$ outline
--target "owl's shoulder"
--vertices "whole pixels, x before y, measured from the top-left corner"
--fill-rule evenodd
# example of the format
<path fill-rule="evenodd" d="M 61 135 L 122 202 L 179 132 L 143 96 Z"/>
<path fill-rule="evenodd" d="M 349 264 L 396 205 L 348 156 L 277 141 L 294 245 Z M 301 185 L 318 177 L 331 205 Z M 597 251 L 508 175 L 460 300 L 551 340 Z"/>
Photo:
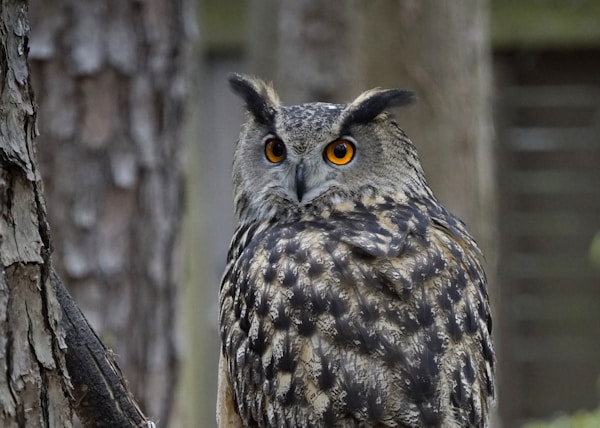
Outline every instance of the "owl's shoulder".
<path fill-rule="evenodd" d="M 243 252 L 253 254 L 258 250 L 272 251 L 280 247 L 288 253 L 308 249 L 313 245 L 323 244 L 330 249 L 333 244 L 341 244 L 349 246 L 352 252 L 358 255 L 389 259 L 399 257 L 405 252 L 423 251 L 430 247 L 437 249 L 441 248 L 446 252 L 445 256 L 455 259 L 464 258 L 466 253 L 476 261 L 479 257 L 479 250 L 473 239 L 466 230 L 463 223 L 437 203 L 417 200 L 397 200 L 390 197 L 368 195 L 353 201 L 346 201 L 330 205 L 320 210 L 313 210 L 303 215 L 295 215 L 288 218 L 277 218 L 240 224 L 233 235 L 228 256 L 229 261 L 239 258 Z"/>

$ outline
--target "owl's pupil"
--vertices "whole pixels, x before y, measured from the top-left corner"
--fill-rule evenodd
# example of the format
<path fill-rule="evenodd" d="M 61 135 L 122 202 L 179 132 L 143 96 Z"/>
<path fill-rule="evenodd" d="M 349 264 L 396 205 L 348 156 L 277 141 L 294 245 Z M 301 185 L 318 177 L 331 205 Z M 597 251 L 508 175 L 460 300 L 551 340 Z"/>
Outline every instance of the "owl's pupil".
<path fill-rule="evenodd" d="M 275 141 L 272 145 L 272 154 L 276 157 L 278 158 L 284 156 L 285 152 L 285 148 L 284 144 L 280 141 Z"/>
<path fill-rule="evenodd" d="M 347 148 L 345 143 L 341 143 L 341 144 L 336 145 L 333 151 L 333 153 L 336 158 L 341 159 L 345 157 L 347 152 Z"/>

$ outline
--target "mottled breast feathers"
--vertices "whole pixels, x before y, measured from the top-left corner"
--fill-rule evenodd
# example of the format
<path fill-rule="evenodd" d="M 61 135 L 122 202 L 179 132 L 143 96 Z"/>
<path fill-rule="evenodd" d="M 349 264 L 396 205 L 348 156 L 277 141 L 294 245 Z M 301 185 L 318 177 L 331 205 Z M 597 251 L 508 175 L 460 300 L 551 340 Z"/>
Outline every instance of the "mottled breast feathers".
<path fill-rule="evenodd" d="M 249 426 L 483 426 L 493 389 L 493 356 L 490 343 L 490 315 L 478 251 L 461 224 L 438 205 L 422 200 L 405 205 L 378 197 L 373 193 L 358 203 L 342 205 L 289 223 L 268 222 L 240 226 L 235 235 L 233 248 L 223 282 L 221 300 L 221 333 L 238 411 Z"/>

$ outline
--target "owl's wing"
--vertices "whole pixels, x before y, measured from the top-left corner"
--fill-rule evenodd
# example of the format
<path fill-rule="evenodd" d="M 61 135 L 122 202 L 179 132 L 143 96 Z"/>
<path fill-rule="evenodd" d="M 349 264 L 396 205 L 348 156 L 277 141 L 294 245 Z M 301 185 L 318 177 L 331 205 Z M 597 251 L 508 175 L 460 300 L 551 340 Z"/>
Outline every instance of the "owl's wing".
<path fill-rule="evenodd" d="M 378 258 L 394 258 L 403 252 L 409 233 L 424 233 L 424 228 L 415 226 L 417 220 L 409 212 L 399 211 L 395 213 L 388 212 L 377 215 L 370 212 L 344 213 L 339 218 L 334 214 L 331 219 L 336 226 L 332 234 L 336 235 L 337 239 L 349 245 L 357 255 Z"/>
<path fill-rule="evenodd" d="M 491 342 L 491 322 L 485 276 L 481 265 L 479 249 L 460 221 L 441 209 L 436 212 L 408 208 L 389 213 L 378 213 L 376 221 L 372 221 L 368 213 L 356 216 L 333 230 L 340 241 L 348 245 L 351 253 L 360 257 L 352 259 L 363 280 L 370 285 L 361 292 L 363 296 L 376 289 L 392 293 L 386 303 L 393 313 L 397 309 L 399 331 L 411 340 L 403 340 L 397 343 L 410 362 L 403 374 L 406 379 L 415 379 L 403 400 L 416 402 L 430 396 L 432 409 L 437 408 L 436 400 L 447 397 L 444 405 L 452 409 L 441 413 L 455 415 L 457 426 L 465 426 L 469 420 L 484 422 L 494 396 L 494 357 Z M 442 379 L 453 379 L 452 384 L 444 383 Z M 393 347 L 389 348 L 390 355 L 398 351 Z M 412 343 L 412 347 L 403 347 L 402 343 Z"/>
<path fill-rule="evenodd" d="M 225 359 L 221 351 L 219 362 L 218 375 L 217 410 L 216 415 L 218 428 L 241 428 L 243 427 L 241 419 L 236 410 L 233 394 L 226 367 Z"/>

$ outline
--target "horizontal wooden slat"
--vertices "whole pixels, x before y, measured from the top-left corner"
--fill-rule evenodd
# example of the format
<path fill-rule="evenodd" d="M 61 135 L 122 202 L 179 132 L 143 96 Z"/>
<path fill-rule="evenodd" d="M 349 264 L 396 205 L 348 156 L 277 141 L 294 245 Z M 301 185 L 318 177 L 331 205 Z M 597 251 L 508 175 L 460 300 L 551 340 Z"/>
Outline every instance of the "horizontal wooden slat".
<path fill-rule="evenodd" d="M 545 211 L 548 212 L 565 212 L 574 211 L 578 213 L 590 212 L 589 216 L 593 216 L 598 220 L 594 222 L 600 226 L 600 183 L 597 190 L 598 191 L 585 193 L 575 192 L 565 192 L 557 194 L 547 193 L 526 193 L 506 194 L 505 198 L 510 202 L 511 207 L 515 210 L 527 212 Z M 594 213 L 599 213 L 595 216 Z"/>
<path fill-rule="evenodd" d="M 519 321 L 516 329 L 519 335 L 526 338 L 533 336 L 540 337 L 551 336 L 561 337 L 565 335 L 572 335 L 573 331 L 577 331 L 581 334 L 591 337 L 597 336 L 600 332 L 594 326 L 600 322 L 597 316 L 591 316 L 589 315 L 573 316 L 556 319 L 551 317 L 539 319 L 528 319 Z"/>
<path fill-rule="evenodd" d="M 596 293 L 590 292 L 586 293 L 579 290 L 574 290 L 569 293 L 566 291 L 562 293 L 546 293 L 542 294 L 533 292 L 516 294 L 511 300 L 510 304 L 511 308 L 511 312 L 516 322 L 529 321 L 545 321 L 550 324 L 562 323 L 568 321 L 580 320 L 597 321 L 592 328 L 599 330 L 596 326 L 600 324 L 600 290 Z M 600 343 L 597 348 L 600 350 Z"/>
<path fill-rule="evenodd" d="M 556 363 L 537 360 L 530 363 L 523 364 L 521 370 L 514 375 L 521 376 L 522 398 L 522 407 L 525 413 L 531 418 L 547 418 L 560 412 L 569 413 L 585 408 L 590 409 L 596 408 L 598 404 L 598 396 L 596 382 L 600 367 L 599 361 L 560 361 Z"/>
<path fill-rule="evenodd" d="M 506 241 L 506 249 L 512 252 L 532 253 L 565 255 L 572 254 L 584 258 L 588 257 L 591 245 L 596 229 L 600 230 L 600 226 L 579 234 L 559 235 L 533 235 L 529 234 L 523 235 L 513 235 L 510 239 Z"/>
<path fill-rule="evenodd" d="M 519 127 L 548 127 L 553 128 L 590 127 L 595 120 L 599 106 L 594 104 L 594 106 L 552 107 L 548 106 L 542 107 L 520 107 L 516 113 L 519 117 L 514 121 L 513 125 Z"/>
<path fill-rule="evenodd" d="M 600 176 L 600 131 L 598 137 L 598 145 L 597 150 L 580 150 L 565 148 L 565 149 L 550 151 L 530 151 L 512 152 L 510 158 L 506 160 L 506 168 L 509 170 L 520 170 L 524 169 L 531 170 L 550 170 L 554 169 L 559 170 L 577 170 L 589 172 L 593 175 Z"/>
<path fill-rule="evenodd" d="M 593 234 L 596 230 L 590 230 L 591 225 L 598 224 L 598 218 L 592 213 L 586 212 L 564 211 L 550 211 L 548 212 L 515 212 L 510 217 L 511 234 L 519 236 L 542 236 L 546 235 L 550 237 L 556 236 L 579 235 Z"/>
<path fill-rule="evenodd" d="M 511 150 L 518 151 L 548 151 L 568 149 L 587 150 L 597 150 L 600 143 L 598 139 L 599 130 L 588 127 L 559 128 L 545 127 L 514 127 L 506 130 L 506 147 Z"/>
<path fill-rule="evenodd" d="M 539 85 L 531 86 L 512 86 L 505 89 L 502 94 L 511 105 L 512 108 L 535 107 L 589 107 L 600 106 L 600 87 L 595 85 Z"/>
<path fill-rule="evenodd" d="M 592 274 L 587 278 L 553 277 L 525 277 L 517 278 L 511 277 L 511 284 L 502 284 L 510 289 L 510 295 L 518 293 L 538 293 L 575 292 L 590 292 L 594 293 L 598 292 L 598 284 L 600 284 L 600 272 L 596 271 L 596 275 Z"/>
<path fill-rule="evenodd" d="M 516 193 L 582 193 L 597 194 L 599 183 L 594 179 L 593 175 L 584 171 L 562 170 L 535 170 L 533 171 L 512 171 L 508 173 L 506 179 L 512 187 L 512 191 Z"/>
<path fill-rule="evenodd" d="M 513 352 L 511 356 L 514 360 L 521 363 L 532 362 L 552 362 L 556 363 L 573 362 L 587 362 L 598 361 L 597 357 L 600 351 L 597 341 L 590 341 L 590 336 L 583 333 L 572 332 L 569 334 L 546 336 L 533 335 L 529 336 L 518 336 L 513 338 Z"/>
<path fill-rule="evenodd" d="M 589 260 L 578 255 L 552 255 L 529 253 L 514 253 L 508 262 L 508 273 L 515 278 L 519 279 L 532 278 L 572 278 L 574 282 L 580 279 L 588 279 L 597 277 L 597 273 L 591 265 Z"/>

